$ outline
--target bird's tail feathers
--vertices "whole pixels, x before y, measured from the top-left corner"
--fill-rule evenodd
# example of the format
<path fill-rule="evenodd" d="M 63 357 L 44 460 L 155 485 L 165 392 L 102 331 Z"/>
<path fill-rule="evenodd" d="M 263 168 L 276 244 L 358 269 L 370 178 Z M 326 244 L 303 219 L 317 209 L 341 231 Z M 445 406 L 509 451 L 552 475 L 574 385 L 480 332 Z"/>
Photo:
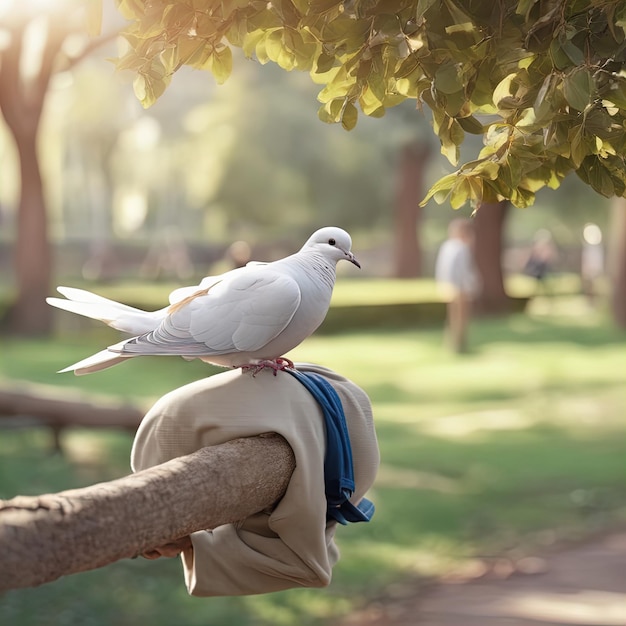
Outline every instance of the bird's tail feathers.
<path fill-rule="evenodd" d="M 87 317 L 101 321 L 118 330 L 134 335 L 138 335 L 154 330 L 165 316 L 165 309 L 153 312 L 149 312 L 114 301 L 85 290 L 67 287 L 58 287 L 58 291 L 68 299 L 54 298 L 47 298 L 46 301 L 52 306 Z"/>
<path fill-rule="evenodd" d="M 73 371 L 77 376 L 93 373 L 113 366 L 130 357 L 123 357 L 116 353 L 110 351 L 105 349 L 57 372 L 62 373 Z"/>
<path fill-rule="evenodd" d="M 113 305 L 120 309 L 124 309 L 130 311 L 139 311 L 140 309 L 114 301 L 89 291 L 77 288 L 61 286 L 57 286 L 57 291 L 63 295 L 68 299 L 78 302 L 106 304 Z"/>

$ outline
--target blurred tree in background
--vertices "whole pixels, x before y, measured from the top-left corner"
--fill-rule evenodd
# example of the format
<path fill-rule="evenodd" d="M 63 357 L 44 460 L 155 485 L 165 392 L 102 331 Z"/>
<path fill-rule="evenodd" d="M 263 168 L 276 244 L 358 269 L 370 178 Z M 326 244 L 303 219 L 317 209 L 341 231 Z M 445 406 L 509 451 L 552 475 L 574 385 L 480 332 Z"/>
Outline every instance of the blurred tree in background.
<path fill-rule="evenodd" d="M 96 3 L 59 2 L 43 7 L 39 4 L 25 1 L 20 3 L 3 2 L 1 30 L 4 45 L 0 49 L 0 111 L 14 140 L 19 159 L 20 185 L 17 234 L 18 242 L 15 248 L 15 269 L 19 288 L 16 301 L 10 312 L 10 323 L 13 331 L 31 334 L 49 332 L 52 316 L 41 304 L 49 290 L 52 267 L 52 256 L 50 252 L 45 197 L 38 155 L 38 141 L 41 118 L 50 82 L 54 73 L 66 71 L 99 44 L 98 40 L 89 40 L 87 34 L 100 32 L 101 7 Z"/>

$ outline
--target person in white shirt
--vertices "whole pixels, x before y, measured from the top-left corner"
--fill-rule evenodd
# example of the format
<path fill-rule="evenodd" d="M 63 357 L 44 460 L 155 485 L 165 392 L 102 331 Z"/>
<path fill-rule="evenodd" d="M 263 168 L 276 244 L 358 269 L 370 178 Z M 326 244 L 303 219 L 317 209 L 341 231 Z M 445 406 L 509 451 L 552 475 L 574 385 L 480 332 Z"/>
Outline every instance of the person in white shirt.
<path fill-rule="evenodd" d="M 452 349 L 457 352 L 463 352 L 467 350 L 467 333 L 471 312 L 471 306 L 472 302 L 480 292 L 481 284 L 480 276 L 476 267 L 472 250 L 474 238 L 473 222 L 466 218 L 457 218 L 450 222 L 448 230 L 448 238 L 440 247 L 436 261 L 435 278 L 446 299 L 447 305 L 447 313 L 446 332 Z"/>

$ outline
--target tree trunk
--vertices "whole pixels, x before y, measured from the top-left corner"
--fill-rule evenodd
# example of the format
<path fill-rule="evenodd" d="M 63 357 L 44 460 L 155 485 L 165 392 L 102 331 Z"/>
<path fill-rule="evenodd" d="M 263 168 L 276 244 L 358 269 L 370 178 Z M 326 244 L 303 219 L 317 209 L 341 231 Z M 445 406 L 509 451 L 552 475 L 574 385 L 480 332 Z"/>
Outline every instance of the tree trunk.
<path fill-rule="evenodd" d="M 196 531 L 238 521 L 273 505 L 285 492 L 295 465 L 295 459 L 288 443 L 276 434 L 234 440 L 221 445 L 204 448 L 192 454 L 111 482 L 45 496 L 16 498 L 0 503 L 0 553 L 3 557 L 0 572 L 0 591 L 40 585 L 65 575 L 98 568 L 120 559 L 133 557 Z"/>
<path fill-rule="evenodd" d="M 614 322 L 618 328 L 626 329 L 626 199 L 621 197 L 614 199 L 612 210 L 611 231 L 611 255 L 609 261 L 609 273 L 611 285 L 611 308 Z"/>
<path fill-rule="evenodd" d="M 18 287 L 18 297 L 11 310 L 9 322 L 12 332 L 27 335 L 38 335 L 50 333 L 52 325 L 52 311 L 44 299 L 49 295 L 52 271 L 52 251 L 48 238 L 47 217 L 43 186 L 37 154 L 36 137 L 38 123 L 34 122 L 31 132 L 14 134 L 20 161 L 21 193 L 18 208 L 17 236 L 14 254 L 16 278 Z"/>
<path fill-rule="evenodd" d="M 420 232 L 422 211 L 419 203 L 423 196 L 423 189 L 424 167 L 430 155 L 430 145 L 425 142 L 415 141 L 405 146 L 401 153 L 398 175 L 394 219 L 395 234 L 394 241 L 395 258 L 394 263 L 394 276 L 398 278 L 409 278 L 422 276 L 422 260 Z"/>
<path fill-rule="evenodd" d="M 475 260 L 482 279 L 482 290 L 475 304 L 475 309 L 478 314 L 499 314 L 507 312 L 511 309 L 511 303 L 504 289 L 502 266 L 503 238 L 504 225 L 510 204 L 507 200 L 495 203 L 483 203 L 477 211 L 474 219 L 475 227 Z"/>
<path fill-rule="evenodd" d="M 57 30 L 53 28 L 48 17 L 48 30 L 43 46 L 41 63 L 36 75 L 28 80 L 22 73 L 22 57 L 32 52 L 24 48 L 24 35 L 29 19 L 25 16 L 11 25 L 9 45 L 3 50 L 0 66 L 0 110 L 16 143 L 20 165 L 20 197 L 18 209 L 17 234 L 14 253 L 17 288 L 17 300 L 9 312 L 9 328 L 14 333 L 33 335 L 49 333 L 52 325 L 52 312 L 45 302 L 50 286 L 52 254 L 48 239 L 46 207 L 37 151 L 37 137 L 44 103 L 54 65 L 66 33 L 63 28 Z"/>

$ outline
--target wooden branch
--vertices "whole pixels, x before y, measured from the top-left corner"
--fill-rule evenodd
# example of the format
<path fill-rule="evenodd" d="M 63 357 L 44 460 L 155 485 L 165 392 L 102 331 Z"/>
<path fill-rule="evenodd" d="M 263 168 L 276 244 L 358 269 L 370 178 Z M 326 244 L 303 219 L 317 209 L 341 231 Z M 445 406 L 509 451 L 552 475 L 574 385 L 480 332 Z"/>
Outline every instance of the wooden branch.
<path fill-rule="evenodd" d="M 117 480 L 84 488 L 35 497 L 20 496 L 8 501 L 0 501 L 0 591 L 35 586 L 55 580 L 62 576 L 101 567 L 120 559 L 132 557 L 198 530 L 208 529 L 240 520 L 273 505 L 285 492 L 295 465 L 295 459 L 289 444 L 280 435 L 268 434 L 204 448 L 192 454 Z"/>
<path fill-rule="evenodd" d="M 51 389 L 35 385 L 25 385 L 9 388 L 0 386 L 0 420 L 4 417 L 33 417 L 41 424 L 57 427 L 76 426 L 99 427 L 117 427 L 135 431 L 145 413 L 136 406 L 100 399 L 93 401 L 86 400 L 81 396 L 74 396 L 67 390 L 59 392 L 58 388 Z"/>

